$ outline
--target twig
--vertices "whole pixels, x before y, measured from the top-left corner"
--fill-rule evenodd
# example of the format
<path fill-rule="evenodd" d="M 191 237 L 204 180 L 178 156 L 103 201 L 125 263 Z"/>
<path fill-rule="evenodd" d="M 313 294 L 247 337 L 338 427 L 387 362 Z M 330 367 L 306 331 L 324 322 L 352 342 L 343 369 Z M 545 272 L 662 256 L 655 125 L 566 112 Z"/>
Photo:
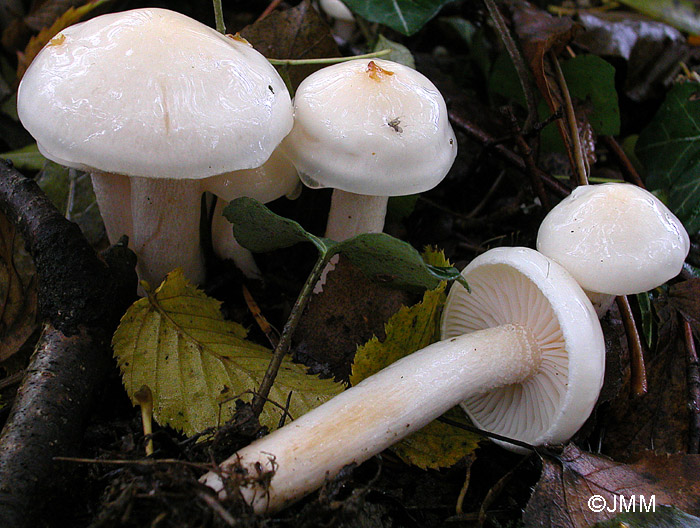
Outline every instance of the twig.
<path fill-rule="evenodd" d="M 282 0 L 272 0 L 270 3 L 257 19 L 256 22 L 257 22 L 265 18 L 269 15 L 280 5 Z"/>
<path fill-rule="evenodd" d="M 688 359 L 688 382 L 690 418 L 689 437 L 688 454 L 698 454 L 700 451 L 700 364 L 691 325 L 687 319 L 683 318 L 683 323 L 685 346 Z"/>
<path fill-rule="evenodd" d="M 508 148 L 501 144 L 496 144 L 495 138 L 482 129 L 474 123 L 451 111 L 448 116 L 455 126 L 469 137 L 487 148 L 491 148 L 499 157 L 524 173 L 528 170 L 525 163 L 521 157 Z M 540 169 L 535 169 L 535 173 L 550 190 L 562 198 L 570 194 L 570 189 L 545 172 Z"/>
<path fill-rule="evenodd" d="M 327 263 L 331 255 L 326 258 L 322 256 L 318 259 L 312 271 L 308 277 L 292 309 L 289 317 L 284 327 L 278 344 L 274 351 L 272 359 L 264 376 L 259 389 L 252 402 L 252 409 L 255 416 L 259 416 L 273 384 L 282 361 L 289 349 L 293 333 L 296 328 L 310 298 L 314 287 Z"/>
<path fill-rule="evenodd" d="M 626 180 L 642 188 L 645 188 L 644 183 L 631 161 L 614 137 L 610 136 L 603 136 L 602 138 L 611 153 L 616 159 L 624 175 Z"/>
<path fill-rule="evenodd" d="M 383 49 L 377 51 L 360 55 L 356 55 L 337 57 L 314 58 L 308 59 L 282 59 L 268 58 L 268 61 L 275 66 L 293 66 L 316 65 L 323 65 L 340 63 L 358 59 L 376 58 L 388 55 L 393 51 L 389 49 Z"/>
<path fill-rule="evenodd" d="M 509 107 L 507 113 L 511 123 L 511 128 L 515 138 L 516 144 L 524 162 L 532 186 L 539 199 L 545 213 L 551 209 L 548 197 L 543 184 L 542 180 L 539 176 L 538 169 L 535 163 L 532 150 L 530 146 L 525 140 L 521 131 L 518 126 L 515 116 Z"/>
<path fill-rule="evenodd" d="M 560 66 L 558 59 L 554 53 L 548 52 L 547 56 L 554 69 L 556 80 L 563 98 L 565 121 L 569 129 L 569 134 L 573 143 L 569 149 L 572 160 L 572 169 L 576 177 L 578 185 L 588 185 L 588 180 L 589 168 L 584 158 L 578 130 L 577 120 L 567 84 Z"/>
<path fill-rule="evenodd" d="M 516 44 L 511 35 L 507 25 L 494 0 L 483 0 L 493 21 L 497 31 L 507 51 L 516 70 L 517 75 L 525 97 L 527 109 L 527 117 L 522 129 L 526 134 L 530 131 L 537 118 L 537 111 L 536 98 L 530 81 L 529 70 Z"/>
<path fill-rule="evenodd" d="M 5 162 L 0 162 L 0 209 L 19 230 L 35 263 L 39 280 L 39 308 L 45 321 L 42 332 L 14 401 L 10 415 L 0 437 L 0 526 L 31 527 L 39 515 L 51 515 L 45 509 L 57 493 L 71 488 L 70 473 L 57 466 L 53 457 L 70 454 L 78 449 L 95 392 L 111 365 L 110 337 L 120 317 L 136 294 L 135 256 L 125 246 L 116 248 L 104 257 L 109 266 L 96 255 L 76 225 L 65 219 L 33 181 L 23 176 Z"/>
<path fill-rule="evenodd" d="M 617 296 L 616 301 L 626 333 L 630 355 L 630 367 L 631 373 L 630 386 L 631 396 L 636 397 L 643 396 L 648 391 L 645 365 L 643 353 L 643 346 L 627 296 Z"/>

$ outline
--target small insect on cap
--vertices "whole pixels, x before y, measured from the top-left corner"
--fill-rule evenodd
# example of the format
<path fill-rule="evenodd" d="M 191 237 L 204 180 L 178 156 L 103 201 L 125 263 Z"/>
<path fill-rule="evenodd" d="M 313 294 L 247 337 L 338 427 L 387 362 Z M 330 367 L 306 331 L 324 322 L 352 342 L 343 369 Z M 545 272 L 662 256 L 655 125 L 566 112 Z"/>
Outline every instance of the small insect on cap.
<path fill-rule="evenodd" d="M 298 169 L 305 184 L 313 188 L 327 187 L 364 195 L 389 196 L 413 194 L 431 189 L 443 179 L 452 165 L 457 152 L 455 136 L 449 122 L 445 102 L 439 91 L 425 76 L 406 66 L 386 60 L 357 59 L 324 68 L 306 78 L 299 87 L 294 98 L 295 116 L 294 129 L 281 145 Z"/>

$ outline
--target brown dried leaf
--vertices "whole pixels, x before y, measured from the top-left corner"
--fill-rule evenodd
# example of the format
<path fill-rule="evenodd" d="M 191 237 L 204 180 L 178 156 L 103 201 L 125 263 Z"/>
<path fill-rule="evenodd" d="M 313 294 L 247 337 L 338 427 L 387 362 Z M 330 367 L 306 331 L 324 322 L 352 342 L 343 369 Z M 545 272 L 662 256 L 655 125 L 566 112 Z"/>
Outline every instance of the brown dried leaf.
<path fill-rule="evenodd" d="M 334 57 L 339 57 L 340 53 L 330 31 L 329 27 L 307 0 L 294 8 L 283 11 L 275 11 L 263 19 L 243 29 L 239 34 L 250 42 L 256 49 L 268 58 L 283 59 L 308 59 Z M 303 66 L 285 67 L 292 85 L 295 89 L 303 79 L 321 67 L 316 65 L 305 65 Z"/>
<path fill-rule="evenodd" d="M 615 511 L 614 505 L 619 503 L 621 495 L 628 502 L 634 495 L 638 500 L 642 495 L 647 506 L 654 496 L 655 506 L 672 505 L 695 516 L 700 510 L 700 482 L 697 477 L 700 473 L 700 455 L 661 455 L 646 453 L 637 462 L 628 465 L 616 462 L 608 458 L 587 453 L 570 444 L 558 458 L 546 456 L 543 460 L 542 475 L 525 509 L 523 520 L 525 526 L 568 528 L 582 528 L 615 517 L 620 510 Z M 597 513 L 589 506 L 589 499 L 595 495 L 600 495 L 608 506 Z M 642 504 L 637 502 L 638 511 Z"/>
<path fill-rule="evenodd" d="M 0 361 L 4 361 L 17 352 L 37 328 L 36 316 L 37 308 L 37 288 L 36 277 L 31 265 L 28 261 L 23 263 L 21 274 L 15 263 L 15 254 L 21 244 L 18 244 L 14 228 L 3 215 L 0 215 Z"/>
<path fill-rule="evenodd" d="M 554 17 L 526 2 L 518 2 L 513 6 L 512 17 L 514 27 L 520 41 L 524 57 L 530 66 L 539 89 L 552 113 L 570 108 L 575 118 L 571 118 L 569 113 L 565 111 L 561 119 L 557 120 L 557 125 L 572 166 L 577 167 L 575 150 L 581 149 L 580 158 L 589 163 L 595 159 L 589 136 L 593 131 L 585 116 L 575 112 L 556 56 L 574 38 L 580 27 L 567 17 Z M 585 169 L 586 177 L 589 171 Z"/>
<path fill-rule="evenodd" d="M 313 295 L 308 307 L 294 335 L 294 356 L 317 372 L 334 376 L 340 380 L 348 380 L 351 365 L 358 346 L 363 345 L 375 335 L 383 340 L 385 336 L 384 326 L 388 319 L 403 306 L 413 304 L 411 295 L 403 291 L 371 281 L 342 255 L 336 267 L 328 276 L 321 293 Z"/>
<path fill-rule="evenodd" d="M 659 452 L 676 453 L 686 451 L 688 446 L 688 431 L 690 416 L 687 404 L 688 396 L 685 352 L 682 335 L 679 328 L 677 312 L 663 298 L 654 303 L 655 311 L 660 320 L 658 342 L 658 349 L 645 355 L 648 389 L 648 393 L 640 398 L 630 395 L 629 366 L 625 372 L 625 380 L 618 396 L 612 400 L 604 418 L 603 452 L 612 454 L 619 459 L 626 459 L 644 450 L 653 449 Z"/>
<path fill-rule="evenodd" d="M 693 278 L 688 280 L 674 284 L 670 287 L 668 299 L 669 305 L 679 312 L 691 323 L 694 333 L 700 338 L 700 278 Z"/>

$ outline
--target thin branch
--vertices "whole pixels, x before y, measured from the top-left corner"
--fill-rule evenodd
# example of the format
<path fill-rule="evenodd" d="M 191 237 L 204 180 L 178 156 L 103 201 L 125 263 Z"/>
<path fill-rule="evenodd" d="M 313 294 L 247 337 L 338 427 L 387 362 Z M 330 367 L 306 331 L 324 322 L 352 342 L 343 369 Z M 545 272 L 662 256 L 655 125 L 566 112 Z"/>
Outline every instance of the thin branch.
<path fill-rule="evenodd" d="M 642 188 L 645 188 L 644 183 L 636 169 L 624 151 L 614 137 L 610 136 L 602 136 L 602 138 L 611 153 L 616 159 L 624 175 L 626 180 Z"/>
<path fill-rule="evenodd" d="M 496 139 L 474 123 L 452 111 L 448 113 L 450 119 L 455 126 L 473 140 L 481 144 L 486 148 L 490 148 L 496 154 L 505 161 L 525 174 L 527 173 L 527 168 L 523 159 L 517 154 L 503 145 L 496 142 Z M 562 198 L 566 197 L 571 193 L 570 189 L 554 178 L 550 175 L 540 169 L 535 168 L 534 172 L 550 190 Z"/>
<path fill-rule="evenodd" d="M 529 70 L 513 38 L 503 17 L 494 0 L 483 0 L 493 21 L 497 31 L 508 53 L 515 68 L 525 97 L 527 109 L 527 116 L 522 128 L 524 133 L 528 133 L 536 121 L 537 117 L 537 109 L 535 93 L 530 82 Z"/>
<path fill-rule="evenodd" d="M 628 298 L 625 296 L 617 296 L 616 301 L 626 333 L 630 354 L 630 367 L 631 371 L 630 390 L 633 397 L 643 396 L 648 391 L 645 364 L 643 354 L 643 347 L 641 338 L 638 331 Z"/>

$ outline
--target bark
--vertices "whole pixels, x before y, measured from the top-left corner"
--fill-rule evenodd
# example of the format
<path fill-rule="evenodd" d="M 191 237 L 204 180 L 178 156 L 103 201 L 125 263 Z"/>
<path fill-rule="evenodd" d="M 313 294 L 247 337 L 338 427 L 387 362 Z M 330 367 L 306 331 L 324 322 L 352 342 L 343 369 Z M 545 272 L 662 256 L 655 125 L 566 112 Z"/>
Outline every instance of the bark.
<path fill-rule="evenodd" d="M 0 526 L 33 527 L 38 515 L 49 515 L 53 496 L 71 486 L 70 467 L 55 461 L 54 457 L 75 455 L 78 451 L 95 391 L 101 384 L 111 365 L 110 337 L 129 303 L 134 299 L 136 290 L 135 257 L 124 244 L 113 247 L 100 259 L 75 224 L 65 219 L 54 207 L 33 180 L 24 177 L 5 162 L 0 161 L 0 209 L 19 230 L 35 263 L 39 280 L 39 311 L 45 325 L 20 386 L 7 422 L 0 435 Z"/>

